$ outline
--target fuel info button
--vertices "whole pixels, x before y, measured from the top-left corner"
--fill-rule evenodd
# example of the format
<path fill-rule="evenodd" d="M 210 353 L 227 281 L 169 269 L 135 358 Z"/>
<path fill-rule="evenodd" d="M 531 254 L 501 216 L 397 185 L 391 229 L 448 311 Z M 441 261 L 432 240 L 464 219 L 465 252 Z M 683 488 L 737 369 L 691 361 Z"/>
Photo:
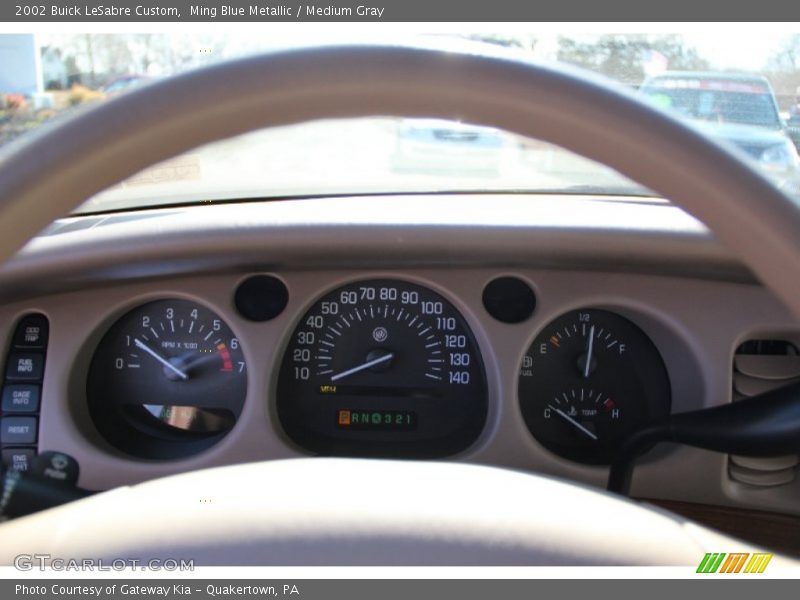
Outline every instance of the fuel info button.
<path fill-rule="evenodd" d="M 9 356 L 6 374 L 7 380 L 28 380 L 37 381 L 41 379 L 43 373 L 44 361 L 42 354 L 14 353 Z"/>

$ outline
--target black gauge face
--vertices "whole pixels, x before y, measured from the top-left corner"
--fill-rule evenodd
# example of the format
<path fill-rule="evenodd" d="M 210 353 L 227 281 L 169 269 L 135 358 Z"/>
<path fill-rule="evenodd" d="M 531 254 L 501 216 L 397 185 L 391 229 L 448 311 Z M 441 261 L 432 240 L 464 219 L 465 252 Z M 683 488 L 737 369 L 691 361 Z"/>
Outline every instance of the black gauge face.
<path fill-rule="evenodd" d="M 487 411 L 486 375 L 473 335 L 460 313 L 446 299 L 425 287 L 397 280 L 370 280 L 345 285 L 321 297 L 303 316 L 291 336 L 280 370 L 277 389 L 277 408 L 281 424 L 290 438 L 302 447 L 320 454 L 411 457 L 434 457 L 450 455 L 466 448 L 477 438 L 485 423 Z"/>
<path fill-rule="evenodd" d="M 167 459 L 190 455 L 205 449 L 223 437 L 232 427 L 241 413 L 247 386 L 246 366 L 238 341 L 228 326 L 212 311 L 190 301 L 174 299 L 148 303 L 125 314 L 106 332 L 95 353 L 90 367 L 87 388 L 89 408 L 96 427 L 109 443 L 128 454 L 150 458 Z"/>
<path fill-rule="evenodd" d="M 670 383 L 661 355 L 646 334 L 629 320 L 609 311 L 590 309 L 581 309 L 561 316 L 546 326 L 536 338 L 523 359 L 519 377 L 519 402 L 527 427 L 541 444 L 556 454 L 575 461 L 593 464 L 605 464 L 610 462 L 623 439 L 650 421 L 669 415 L 671 403 Z"/>

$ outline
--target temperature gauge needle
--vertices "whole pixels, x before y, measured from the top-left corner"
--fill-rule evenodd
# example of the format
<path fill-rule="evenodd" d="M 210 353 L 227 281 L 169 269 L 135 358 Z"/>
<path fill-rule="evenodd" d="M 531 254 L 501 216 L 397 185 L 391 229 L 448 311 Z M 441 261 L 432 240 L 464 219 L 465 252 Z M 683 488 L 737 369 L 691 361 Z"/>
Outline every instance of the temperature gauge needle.
<path fill-rule="evenodd" d="M 389 353 L 347 370 L 332 376 L 330 381 L 336 381 L 338 380 L 367 369 L 390 360 L 394 357 L 394 353 Z"/>
<path fill-rule="evenodd" d="M 142 342 L 138 339 L 135 339 L 135 345 L 144 351 L 158 361 L 165 367 L 171 370 L 183 380 L 188 380 L 189 376 L 185 373 Z"/>
<path fill-rule="evenodd" d="M 582 432 L 594 440 L 598 440 L 597 436 L 585 427 L 572 418 L 561 410 L 551 405 L 547 405 L 550 409 L 574 426 Z"/>

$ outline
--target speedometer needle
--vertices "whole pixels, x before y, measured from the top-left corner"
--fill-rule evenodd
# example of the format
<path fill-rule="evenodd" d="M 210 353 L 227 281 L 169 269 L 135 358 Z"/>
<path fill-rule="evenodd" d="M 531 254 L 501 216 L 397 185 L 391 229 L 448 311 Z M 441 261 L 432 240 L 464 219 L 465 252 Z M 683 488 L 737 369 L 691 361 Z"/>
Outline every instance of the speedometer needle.
<path fill-rule="evenodd" d="M 581 431 L 594 440 L 598 440 L 598 437 L 593 433 L 568 415 L 559 409 L 551 405 L 547 405 L 550 409 Z"/>
<path fill-rule="evenodd" d="M 185 373 L 142 342 L 138 339 L 135 339 L 135 346 L 143 350 L 159 362 L 165 367 L 171 370 L 183 380 L 188 380 L 189 376 Z"/>
<path fill-rule="evenodd" d="M 336 381 L 338 380 L 367 369 L 390 360 L 394 357 L 394 353 L 389 353 L 342 372 L 332 376 L 330 381 Z"/>

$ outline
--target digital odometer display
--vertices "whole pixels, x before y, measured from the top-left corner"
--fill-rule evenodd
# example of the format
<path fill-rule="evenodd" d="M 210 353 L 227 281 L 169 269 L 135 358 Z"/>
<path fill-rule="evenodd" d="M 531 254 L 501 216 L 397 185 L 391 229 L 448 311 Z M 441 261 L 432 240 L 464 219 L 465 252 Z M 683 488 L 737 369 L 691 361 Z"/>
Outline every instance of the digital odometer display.
<path fill-rule="evenodd" d="M 295 443 L 315 453 L 331 455 L 434 457 L 450 455 L 466 448 L 479 436 L 487 417 L 487 389 L 484 368 L 473 335 L 461 314 L 444 297 L 420 285 L 394 280 L 371 280 L 349 284 L 324 295 L 303 315 L 291 336 L 282 361 L 277 388 L 277 408 L 282 428 Z"/>

